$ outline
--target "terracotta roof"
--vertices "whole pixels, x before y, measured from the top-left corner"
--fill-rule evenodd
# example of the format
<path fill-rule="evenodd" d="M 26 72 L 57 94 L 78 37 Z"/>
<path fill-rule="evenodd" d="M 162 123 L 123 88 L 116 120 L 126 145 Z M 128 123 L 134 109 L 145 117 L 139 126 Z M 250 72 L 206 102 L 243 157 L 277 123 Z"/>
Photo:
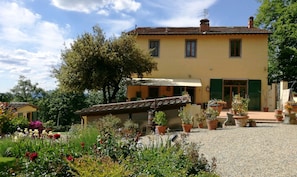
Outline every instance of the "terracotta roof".
<path fill-rule="evenodd" d="M 116 114 L 129 113 L 146 112 L 151 109 L 157 108 L 157 110 L 162 110 L 179 108 L 179 107 L 191 102 L 191 98 L 189 96 L 185 95 L 186 96 L 180 96 L 170 97 L 151 99 L 137 101 L 133 101 L 116 103 L 107 104 L 95 105 L 91 107 L 82 109 L 78 111 L 76 111 L 76 114 L 78 114 L 82 116 L 89 115 L 99 115 Z"/>
<path fill-rule="evenodd" d="M 200 27 L 149 27 L 139 27 L 134 30 L 132 30 L 127 33 L 131 34 L 135 33 L 139 35 L 213 35 L 240 34 L 270 34 L 272 33 L 267 30 L 261 29 L 253 27 L 253 28 L 244 27 L 238 26 L 240 27 L 209 27 L 209 31 L 203 32 L 200 31 Z"/>
<path fill-rule="evenodd" d="M 26 106 L 31 106 L 35 108 L 37 108 L 37 107 L 27 102 L 10 102 L 9 105 L 9 107 L 16 108 L 16 109 Z"/>

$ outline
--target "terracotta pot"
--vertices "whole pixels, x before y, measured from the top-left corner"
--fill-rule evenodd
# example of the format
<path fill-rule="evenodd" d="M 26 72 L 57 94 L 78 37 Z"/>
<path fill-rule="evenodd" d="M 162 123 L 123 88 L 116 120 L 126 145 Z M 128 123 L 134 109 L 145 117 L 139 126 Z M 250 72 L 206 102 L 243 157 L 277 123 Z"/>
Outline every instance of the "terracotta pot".
<path fill-rule="evenodd" d="M 183 131 L 189 133 L 190 132 L 192 128 L 192 124 L 182 124 Z"/>
<path fill-rule="evenodd" d="M 278 121 L 282 121 L 283 120 L 283 116 L 276 116 L 276 120 Z"/>
<path fill-rule="evenodd" d="M 198 124 L 198 128 L 203 128 L 204 126 L 203 127 L 203 122 L 199 123 Z"/>
<path fill-rule="evenodd" d="M 218 111 L 219 112 L 219 116 L 223 108 L 223 106 L 224 105 L 220 104 L 217 106 L 209 106 L 212 108 Z"/>
<path fill-rule="evenodd" d="M 282 114 L 283 111 L 280 109 L 275 109 L 275 114 Z"/>
<path fill-rule="evenodd" d="M 269 108 L 268 107 L 264 107 L 263 110 L 264 112 L 268 112 Z"/>
<path fill-rule="evenodd" d="M 155 131 L 156 129 L 156 133 L 162 135 L 164 135 L 166 131 L 166 128 L 168 127 L 164 126 L 158 126 L 157 124 Z"/>
<path fill-rule="evenodd" d="M 207 120 L 209 119 L 206 120 L 207 124 L 208 130 L 216 130 L 217 128 L 218 122 L 217 118 L 216 120 Z"/>

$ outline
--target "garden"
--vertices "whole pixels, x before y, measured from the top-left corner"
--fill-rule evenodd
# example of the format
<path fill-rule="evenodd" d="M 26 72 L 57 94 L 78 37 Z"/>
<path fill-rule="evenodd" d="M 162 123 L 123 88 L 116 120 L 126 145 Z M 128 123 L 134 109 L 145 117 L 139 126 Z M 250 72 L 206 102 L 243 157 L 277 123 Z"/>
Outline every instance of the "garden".
<path fill-rule="evenodd" d="M 47 177 L 54 176 L 81 176 L 85 177 L 92 176 L 172 176 L 217 176 L 215 172 L 216 162 L 215 158 L 208 160 L 199 150 L 201 144 L 197 143 L 192 143 L 187 140 L 187 136 L 181 134 L 178 141 L 172 138 L 164 139 L 160 141 L 151 140 L 143 144 L 141 140 L 142 136 L 137 130 L 137 125 L 130 120 L 122 124 L 119 118 L 112 115 L 108 115 L 91 124 L 84 128 L 79 125 L 72 125 L 69 131 L 65 132 L 55 132 L 49 124 L 39 121 L 27 122 L 21 117 L 13 117 L 13 115 L 9 110 L 0 112 L 0 128 L 2 136 L 0 140 L 0 176 L 18 176 L 22 177 L 47 176 Z"/>

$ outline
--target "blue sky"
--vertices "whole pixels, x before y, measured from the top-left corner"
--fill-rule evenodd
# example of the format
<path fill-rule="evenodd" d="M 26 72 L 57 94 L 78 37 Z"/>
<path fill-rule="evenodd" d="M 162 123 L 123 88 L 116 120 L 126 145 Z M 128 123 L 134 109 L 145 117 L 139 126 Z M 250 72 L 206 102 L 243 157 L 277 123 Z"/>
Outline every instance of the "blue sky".
<path fill-rule="evenodd" d="M 28 79 L 34 84 L 38 82 L 38 86 L 46 90 L 51 90 L 57 88 L 57 81 L 51 77 L 51 71 L 53 66 L 57 66 L 61 61 L 60 56 L 62 50 L 81 34 L 91 31 L 93 26 L 98 25 L 102 28 L 107 37 L 118 36 L 121 32 L 133 29 L 136 25 L 140 27 L 173 26 L 177 27 L 182 26 L 199 26 L 200 19 L 207 17 L 210 21 L 210 26 L 247 26 L 249 16 L 255 16 L 260 5 L 256 0 L 167 0 L 0 0 L 0 93 L 8 92 L 16 85 L 20 75 L 24 75 Z M 207 14 L 204 13 L 206 8 Z"/>

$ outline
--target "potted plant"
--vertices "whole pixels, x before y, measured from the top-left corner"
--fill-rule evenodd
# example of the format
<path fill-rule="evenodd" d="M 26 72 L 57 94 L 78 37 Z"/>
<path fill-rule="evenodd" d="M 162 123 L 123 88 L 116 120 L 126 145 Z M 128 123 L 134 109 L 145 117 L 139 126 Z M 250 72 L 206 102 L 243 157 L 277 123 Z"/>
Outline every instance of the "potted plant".
<path fill-rule="evenodd" d="M 285 118 L 283 122 L 284 123 L 292 124 L 296 124 L 297 123 L 296 118 L 296 114 L 297 113 L 293 112 L 293 108 L 292 103 L 293 102 L 289 101 L 284 105 L 285 113 L 284 111 Z"/>
<path fill-rule="evenodd" d="M 212 99 L 208 101 L 208 106 L 212 107 L 212 108 L 217 110 L 219 113 L 219 115 L 222 110 L 224 106 L 225 104 L 226 106 L 226 102 L 220 99 Z"/>
<path fill-rule="evenodd" d="M 196 114 L 195 115 L 195 120 L 197 121 L 198 125 L 199 128 L 203 128 L 203 125 L 206 120 L 206 115 L 203 109 L 200 109 L 198 113 Z"/>
<path fill-rule="evenodd" d="M 189 104 L 184 107 L 181 107 L 178 112 L 179 112 L 178 115 L 181 118 L 183 131 L 186 132 L 190 132 L 193 125 L 193 118 L 194 118 L 192 114 L 191 115 L 190 106 Z"/>
<path fill-rule="evenodd" d="M 206 120 L 207 124 L 209 130 L 216 130 L 218 124 L 218 120 L 217 117 L 219 114 L 218 110 L 215 109 L 209 106 L 208 106 L 206 110 L 205 111 Z"/>
<path fill-rule="evenodd" d="M 241 95 L 235 95 L 233 98 L 231 105 L 232 105 L 232 111 L 234 115 L 233 117 L 235 120 L 236 126 L 241 127 L 245 127 L 247 123 L 249 117 L 247 116 L 248 114 L 248 108 L 249 98 L 244 98 L 239 96 Z"/>
<path fill-rule="evenodd" d="M 249 127 L 256 127 L 256 121 L 252 119 L 249 119 L 248 121 Z"/>
<path fill-rule="evenodd" d="M 268 112 L 269 111 L 269 107 L 267 106 L 268 104 L 267 105 L 268 100 L 267 93 L 264 92 L 263 94 L 264 98 L 264 105 L 263 110 L 264 112 Z"/>
<path fill-rule="evenodd" d="M 156 132 L 159 134 L 165 134 L 166 130 L 166 126 L 167 122 L 166 113 L 162 111 L 158 111 L 156 112 L 155 113 L 155 117 L 153 119 L 154 123 L 157 124 L 156 127 Z"/>

